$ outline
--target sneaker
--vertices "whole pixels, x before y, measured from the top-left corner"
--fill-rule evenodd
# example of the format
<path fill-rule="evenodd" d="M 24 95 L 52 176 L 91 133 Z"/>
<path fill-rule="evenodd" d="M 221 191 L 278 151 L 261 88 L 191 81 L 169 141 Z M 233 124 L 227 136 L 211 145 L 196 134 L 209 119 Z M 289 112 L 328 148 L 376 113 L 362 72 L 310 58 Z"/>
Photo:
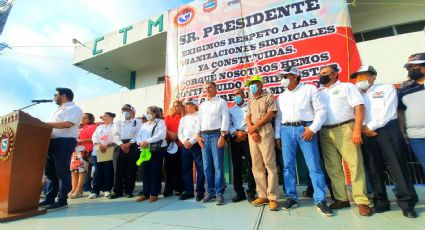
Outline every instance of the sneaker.
<path fill-rule="evenodd" d="M 415 210 L 413 209 L 409 209 L 407 210 L 402 210 L 403 216 L 407 217 L 408 218 L 417 218 L 417 214 Z"/>
<path fill-rule="evenodd" d="M 46 210 L 49 211 L 54 211 L 66 208 L 69 206 L 66 204 L 54 203 L 46 207 Z"/>
<path fill-rule="evenodd" d="M 290 198 L 287 199 L 287 200 L 283 202 L 282 209 L 286 210 L 287 211 L 292 209 L 298 206 L 298 203 L 294 200 Z"/>
<path fill-rule="evenodd" d="M 254 202 L 253 200 L 251 204 L 257 207 L 259 207 L 265 205 L 269 203 L 269 200 L 265 198 L 258 198 L 254 200 Z"/>
<path fill-rule="evenodd" d="M 55 202 L 48 202 L 45 200 L 39 203 L 39 207 L 45 208 L 45 207 L 49 206 Z"/>
<path fill-rule="evenodd" d="M 220 205 L 224 205 L 224 199 L 223 195 L 218 195 L 216 201 L 217 199 L 217 203 L 215 204 Z"/>
<path fill-rule="evenodd" d="M 239 201 L 245 200 L 247 199 L 245 194 L 237 194 L 232 198 L 232 202 L 236 203 L 237 202 L 241 202 Z"/>
<path fill-rule="evenodd" d="M 95 193 L 91 193 L 88 197 L 88 199 L 94 199 L 98 197 L 99 196 Z"/>
<path fill-rule="evenodd" d="M 182 200 L 186 200 L 194 197 L 194 194 L 184 193 L 177 199 Z"/>
<path fill-rule="evenodd" d="M 333 212 L 332 209 L 329 208 L 325 201 L 321 201 L 323 202 L 318 203 L 316 207 L 317 207 L 317 210 L 321 212 L 322 215 L 327 216 L 333 216 Z"/>
<path fill-rule="evenodd" d="M 272 211 L 278 211 L 279 207 L 278 209 L 278 204 L 276 200 L 270 200 L 269 203 L 269 209 Z"/>
<path fill-rule="evenodd" d="M 119 194 L 112 192 L 109 198 L 110 199 L 114 199 L 118 198 L 122 196 L 122 194 Z"/>
<path fill-rule="evenodd" d="M 212 201 L 216 199 L 217 198 L 213 195 L 209 194 L 207 194 L 202 200 L 203 203 L 207 203 Z"/>
<path fill-rule="evenodd" d="M 109 198 L 111 195 L 111 193 L 107 191 L 108 192 L 104 192 L 104 197 Z"/>

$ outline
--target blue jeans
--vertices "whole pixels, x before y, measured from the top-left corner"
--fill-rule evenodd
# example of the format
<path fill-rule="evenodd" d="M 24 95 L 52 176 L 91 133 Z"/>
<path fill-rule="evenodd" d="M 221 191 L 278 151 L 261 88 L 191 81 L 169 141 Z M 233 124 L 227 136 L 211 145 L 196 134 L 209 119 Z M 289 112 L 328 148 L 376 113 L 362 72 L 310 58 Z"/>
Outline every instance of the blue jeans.
<path fill-rule="evenodd" d="M 421 163 L 424 174 L 425 174 L 425 138 L 409 138 L 409 141 L 412 149 L 418 161 Z"/>
<path fill-rule="evenodd" d="M 209 194 L 214 195 L 223 195 L 225 190 L 224 167 L 223 168 L 224 162 L 224 148 L 217 148 L 217 143 L 220 136 L 220 132 L 212 134 L 202 134 L 202 138 L 204 141 L 204 147 L 202 150 L 202 154 L 204 170 L 204 174 L 207 182 L 207 190 Z"/>
<path fill-rule="evenodd" d="M 318 148 L 318 138 L 316 133 L 311 141 L 304 141 L 301 137 L 305 129 L 303 126 L 286 126 L 282 125 L 280 133 L 281 137 L 283 161 L 284 163 L 283 173 L 284 177 L 284 186 L 285 196 L 294 200 L 298 199 L 296 191 L 296 179 L 295 170 L 296 160 L 297 144 L 299 145 L 303 153 L 307 165 L 314 190 L 313 197 L 316 204 L 326 200 L 325 195 L 326 197 L 324 175 L 320 163 L 320 156 Z M 311 124 L 311 122 L 306 124 L 307 126 Z"/>
<path fill-rule="evenodd" d="M 202 157 L 202 152 L 198 144 L 196 143 L 189 150 L 182 146 L 182 174 L 185 192 L 185 193 L 190 194 L 194 194 L 193 175 L 193 162 L 195 162 L 196 172 L 196 188 L 197 196 L 203 196 L 205 191 L 204 184 L 205 180 Z"/>

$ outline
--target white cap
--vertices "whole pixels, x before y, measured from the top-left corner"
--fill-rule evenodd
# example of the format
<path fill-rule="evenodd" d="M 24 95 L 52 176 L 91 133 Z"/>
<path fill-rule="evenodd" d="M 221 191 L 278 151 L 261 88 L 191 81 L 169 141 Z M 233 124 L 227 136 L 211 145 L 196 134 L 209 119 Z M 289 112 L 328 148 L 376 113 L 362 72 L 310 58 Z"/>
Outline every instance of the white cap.
<path fill-rule="evenodd" d="M 184 100 L 185 101 L 181 104 L 186 105 L 187 105 L 191 103 L 191 104 L 198 105 L 198 100 L 194 98 L 192 98 Z"/>
<path fill-rule="evenodd" d="M 291 66 L 293 67 L 289 67 L 282 71 L 277 74 L 280 76 L 290 74 L 295 74 L 293 75 L 300 76 L 301 74 L 299 70 L 298 70 L 296 66 Z"/>
<path fill-rule="evenodd" d="M 176 143 L 174 142 L 176 141 L 172 141 L 169 145 L 167 149 L 167 152 L 171 154 L 175 154 L 178 150 L 178 147 Z"/>

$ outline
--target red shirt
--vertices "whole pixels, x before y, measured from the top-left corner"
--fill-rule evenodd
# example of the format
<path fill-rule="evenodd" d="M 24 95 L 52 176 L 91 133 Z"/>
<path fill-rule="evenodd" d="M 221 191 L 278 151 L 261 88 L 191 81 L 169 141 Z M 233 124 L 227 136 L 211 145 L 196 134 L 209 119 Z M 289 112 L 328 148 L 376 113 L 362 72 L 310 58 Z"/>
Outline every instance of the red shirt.
<path fill-rule="evenodd" d="M 85 125 L 80 129 L 80 133 L 79 138 L 80 140 L 87 139 L 91 139 L 93 134 L 95 131 L 97 127 L 96 123 L 91 125 Z M 92 151 L 93 149 L 93 143 L 91 142 L 87 142 L 83 144 L 85 152 L 86 151 Z"/>
<path fill-rule="evenodd" d="M 166 116 L 164 120 L 165 120 L 166 126 L 168 131 L 178 133 L 178 129 L 181 117 L 182 117 L 181 114 L 173 114 L 175 115 L 170 115 Z M 176 142 L 178 146 L 182 146 L 182 144 L 177 138 Z M 168 143 L 170 140 L 169 136 L 167 134 L 167 138 L 166 139 Z"/>

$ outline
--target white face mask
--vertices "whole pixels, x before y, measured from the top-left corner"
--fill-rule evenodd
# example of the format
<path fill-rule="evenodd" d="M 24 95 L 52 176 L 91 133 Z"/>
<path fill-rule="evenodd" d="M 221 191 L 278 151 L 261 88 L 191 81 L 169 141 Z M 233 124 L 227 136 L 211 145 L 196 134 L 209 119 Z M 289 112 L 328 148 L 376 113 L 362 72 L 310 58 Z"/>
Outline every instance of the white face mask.
<path fill-rule="evenodd" d="M 152 118 L 151 114 L 146 114 L 145 116 L 148 121 L 150 121 Z"/>
<path fill-rule="evenodd" d="M 362 80 L 364 81 L 356 82 L 356 86 L 361 90 L 365 90 L 364 91 L 368 89 L 370 85 L 371 84 L 367 81 L 369 80 Z"/>
<path fill-rule="evenodd" d="M 287 78 L 285 79 L 284 77 L 281 81 L 281 85 L 285 88 L 287 88 L 289 86 L 290 82 L 291 81 Z"/>
<path fill-rule="evenodd" d="M 128 111 L 124 111 L 123 113 L 125 120 L 130 120 L 131 118 L 131 116 L 129 112 Z"/>

